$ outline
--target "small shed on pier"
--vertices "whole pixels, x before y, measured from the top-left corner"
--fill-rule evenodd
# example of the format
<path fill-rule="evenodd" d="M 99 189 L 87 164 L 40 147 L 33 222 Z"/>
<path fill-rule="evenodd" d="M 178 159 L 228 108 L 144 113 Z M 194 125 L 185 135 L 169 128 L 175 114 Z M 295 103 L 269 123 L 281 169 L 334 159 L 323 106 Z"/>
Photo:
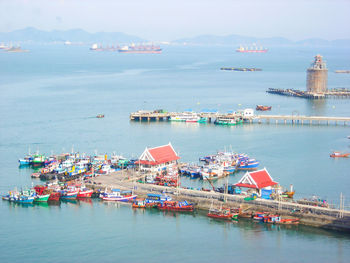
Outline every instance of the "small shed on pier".
<path fill-rule="evenodd" d="M 272 186 L 274 186 L 278 184 L 278 183 L 274 181 L 266 169 L 265 167 L 264 169 L 252 172 L 248 172 L 241 178 L 239 182 L 235 184 L 235 186 L 240 187 L 255 189 L 256 189 L 259 195 L 261 196 L 263 192 L 267 192 L 261 190 L 270 190 Z"/>
<path fill-rule="evenodd" d="M 167 167 L 172 166 L 178 162 L 176 161 L 180 159 L 180 158 L 175 151 L 171 144 L 170 142 L 169 144 L 153 148 L 146 148 L 139 158 L 134 164 L 139 165 L 140 170 L 143 171 L 149 171 L 156 172 L 166 168 Z"/>

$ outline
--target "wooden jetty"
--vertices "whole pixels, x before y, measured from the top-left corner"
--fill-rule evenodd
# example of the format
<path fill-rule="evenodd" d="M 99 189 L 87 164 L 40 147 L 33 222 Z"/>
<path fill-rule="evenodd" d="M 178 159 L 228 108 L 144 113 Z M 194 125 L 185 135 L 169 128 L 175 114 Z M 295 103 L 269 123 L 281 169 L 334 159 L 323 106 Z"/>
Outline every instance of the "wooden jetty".
<path fill-rule="evenodd" d="M 287 201 L 283 199 L 275 200 L 256 199 L 249 201 L 245 200 L 246 195 L 238 195 L 224 194 L 212 191 L 206 191 L 191 189 L 178 188 L 135 182 L 145 175 L 138 172 L 129 170 L 128 172 L 119 171 L 108 175 L 103 175 L 93 178 L 87 185 L 94 189 L 116 188 L 124 190 L 133 190 L 136 195 L 145 196 L 149 193 L 154 193 L 156 194 L 165 193 L 177 200 L 187 200 L 196 204 L 196 209 L 208 210 L 213 202 L 217 205 L 226 205 L 224 206 L 235 208 L 244 206 L 246 210 L 253 211 L 267 211 L 279 214 L 285 217 L 295 217 L 299 218 L 301 224 L 324 228 L 340 230 L 350 232 L 350 211 L 342 209 L 337 209 L 307 205 L 291 201 Z"/>
<path fill-rule="evenodd" d="M 297 124 L 322 125 L 320 124 L 327 125 L 333 124 L 338 125 L 350 125 L 350 117 L 340 117 L 318 116 L 306 116 L 297 114 L 287 115 L 256 115 L 248 117 L 245 117 L 241 114 L 229 113 L 225 114 L 219 113 L 198 113 L 199 116 L 207 118 L 208 122 L 210 123 L 214 121 L 218 118 L 238 118 L 243 119 L 245 123 L 264 123 L 287 124 Z M 138 111 L 130 114 L 130 120 L 135 121 L 169 121 L 171 116 L 175 116 L 181 114 L 177 112 L 170 112 L 162 113 L 151 111 Z"/>

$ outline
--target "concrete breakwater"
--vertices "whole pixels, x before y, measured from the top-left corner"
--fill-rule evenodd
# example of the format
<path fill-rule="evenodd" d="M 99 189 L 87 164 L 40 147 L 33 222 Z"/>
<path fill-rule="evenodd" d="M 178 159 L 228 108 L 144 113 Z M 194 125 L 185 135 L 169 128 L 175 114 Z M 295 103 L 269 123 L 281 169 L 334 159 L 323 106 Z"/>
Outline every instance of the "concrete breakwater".
<path fill-rule="evenodd" d="M 295 202 L 282 200 L 273 200 L 257 199 L 250 201 L 244 201 L 245 195 L 235 195 L 218 193 L 213 191 L 205 191 L 161 186 L 150 184 L 139 183 L 135 181 L 141 177 L 138 174 L 124 173 L 118 172 L 93 178 L 87 186 L 96 189 L 104 190 L 106 188 L 115 188 L 123 190 L 133 190 L 135 194 L 145 197 L 149 193 L 154 193 L 156 194 L 165 193 L 171 196 L 176 200 L 186 200 L 195 204 L 197 209 L 208 210 L 212 203 L 217 206 L 223 205 L 227 207 L 236 208 L 240 207 L 246 211 L 257 212 L 255 211 L 265 212 L 269 212 L 289 218 L 299 218 L 301 224 L 335 230 L 350 232 L 350 211 L 299 204 Z"/>

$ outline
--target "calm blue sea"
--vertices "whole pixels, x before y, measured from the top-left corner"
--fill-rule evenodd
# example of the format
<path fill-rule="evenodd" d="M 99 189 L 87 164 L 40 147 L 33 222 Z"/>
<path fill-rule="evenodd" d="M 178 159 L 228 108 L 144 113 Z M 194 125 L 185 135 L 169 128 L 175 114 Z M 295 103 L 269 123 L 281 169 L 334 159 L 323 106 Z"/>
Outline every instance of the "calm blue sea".
<path fill-rule="evenodd" d="M 129 122 L 129 113 L 141 109 L 164 109 L 170 111 L 216 109 L 221 112 L 254 107 L 258 104 L 272 105 L 271 114 L 284 114 L 350 116 L 350 100 L 336 99 L 317 101 L 271 95 L 264 92 L 269 88 L 284 88 L 305 89 L 306 69 L 318 53 L 324 56 L 329 69 L 329 88 L 350 88 L 350 74 L 334 74 L 335 69 L 350 69 L 350 49 L 310 48 L 271 48 L 267 54 L 240 54 L 227 47 L 204 47 L 164 46 L 164 54 L 120 54 L 116 52 L 91 52 L 87 46 L 28 45 L 29 53 L 0 53 L 0 192 L 5 192 L 12 188 L 29 186 L 40 181 L 30 179 L 31 169 L 19 169 L 17 160 L 30 150 L 50 154 L 74 150 L 91 154 L 117 153 L 130 157 L 138 157 L 146 146 L 153 147 L 171 142 L 184 162 L 197 162 L 199 157 L 224 149 L 247 153 L 261 162 L 261 167 L 266 167 L 274 179 L 284 186 L 294 185 L 297 197 L 319 196 L 336 205 L 342 192 L 350 201 L 349 178 L 350 159 L 335 160 L 328 157 L 333 150 L 350 151 L 349 126 L 326 126 L 258 124 L 229 127 L 217 127 L 211 124 L 159 123 Z M 20 206 L 1 201 L 0 206 L 0 257 L 3 262 L 32 262 L 40 260 L 54 262 L 119 262 L 123 260 L 131 262 L 204 262 L 231 261 L 252 262 L 309 262 L 348 262 L 350 255 L 350 235 L 301 226 L 290 228 L 257 224 L 244 220 L 237 223 L 221 222 L 209 219 L 203 214 L 178 214 L 155 211 L 133 211 L 128 205 L 106 204 L 97 201 L 72 203 L 63 203 L 59 206 Z M 239 72 L 221 71 L 220 67 L 261 67 L 263 72 Z M 182 185 L 196 187 L 210 187 L 197 180 L 183 179 Z M 235 183 L 243 176 L 242 172 L 228 178 L 230 182 Z M 94 118 L 99 113 L 106 114 L 104 119 Z M 219 181 L 215 184 L 222 185 L 224 181 Z"/>

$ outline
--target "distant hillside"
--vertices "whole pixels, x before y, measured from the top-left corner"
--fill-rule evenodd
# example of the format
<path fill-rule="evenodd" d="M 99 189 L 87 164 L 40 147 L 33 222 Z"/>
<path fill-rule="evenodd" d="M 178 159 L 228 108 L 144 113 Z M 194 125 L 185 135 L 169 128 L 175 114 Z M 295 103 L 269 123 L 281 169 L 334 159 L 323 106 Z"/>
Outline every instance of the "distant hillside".
<path fill-rule="evenodd" d="M 73 43 L 86 43 L 84 44 L 99 43 L 111 44 L 118 43 L 137 43 L 149 41 L 139 37 L 119 32 L 104 32 L 90 33 L 81 29 L 73 29 L 64 31 L 60 30 L 46 31 L 36 29 L 32 27 L 27 28 L 10 32 L 0 32 L 0 42 L 33 42 L 37 43 L 60 42 L 69 41 Z M 185 44 L 190 45 L 224 45 L 237 46 L 241 45 L 246 46 L 251 46 L 254 42 L 258 47 L 285 46 L 295 45 L 304 46 L 337 46 L 350 47 L 350 39 L 342 39 L 330 41 L 317 38 L 307 39 L 295 42 L 286 38 L 279 37 L 265 38 L 259 38 L 247 36 L 236 35 L 231 35 L 224 36 L 208 35 L 202 35 L 190 38 L 184 38 L 172 41 L 170 43 L 181 45 Z"/>
<path fill-rule="evenodd" d="M 40 30 L 30 27 L 24 29 L 12 31 L 13 32 L 0 33 L 0 42 L 20 41 L 41 42 L 61 42 L 68 41 L 72 42 L 95 43 L 99 43 L 103 42 L 110 43 L 119 43 L 140 42 L 144 42 L 145 40 L 136 36 L 128 35 L 123 33 L 117 32 L 104 32 L 90 33 L 80 29 L 75 29 L 64 31 L 57 30 L 49 31 L 44 31 Z"/>

